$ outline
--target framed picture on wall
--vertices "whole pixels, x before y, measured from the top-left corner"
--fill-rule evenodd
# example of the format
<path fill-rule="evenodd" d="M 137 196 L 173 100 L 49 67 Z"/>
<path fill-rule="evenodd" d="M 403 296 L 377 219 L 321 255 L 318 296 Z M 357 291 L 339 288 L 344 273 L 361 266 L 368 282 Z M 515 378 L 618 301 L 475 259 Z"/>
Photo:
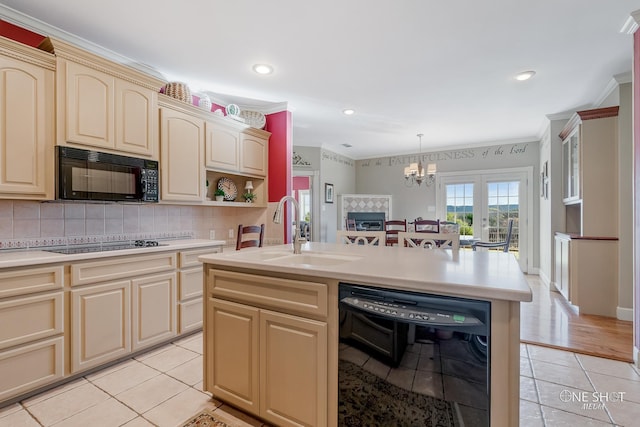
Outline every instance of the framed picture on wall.
<path fill-rule="evenodd" d="M 333 203 L 334 199 L 334 188 L 333 184 L 325 183 L 325 203 Z"/>

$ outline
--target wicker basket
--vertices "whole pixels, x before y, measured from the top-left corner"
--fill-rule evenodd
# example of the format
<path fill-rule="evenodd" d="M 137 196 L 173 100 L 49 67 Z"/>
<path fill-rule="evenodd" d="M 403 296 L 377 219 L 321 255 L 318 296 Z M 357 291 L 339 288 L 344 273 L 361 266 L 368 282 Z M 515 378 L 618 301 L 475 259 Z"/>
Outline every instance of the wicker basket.
<path fill-rule="evenodd" d="M 260 129 L 264 128 L 266 124 L 266 119 L 264 114 L 260 112 L 254 111 L 242 110 L 239 115 L 241 117 L 245 119 L 246 123 L 253 127 Z"/>
<path fill-rule="evenodd" d="M 186 83 L 178 82 L 168 82 L 164 87 L 164 93 L 168 96 L 175 98 L 187 103 L 192 104 L 192 97 L 190 89 Z"/>

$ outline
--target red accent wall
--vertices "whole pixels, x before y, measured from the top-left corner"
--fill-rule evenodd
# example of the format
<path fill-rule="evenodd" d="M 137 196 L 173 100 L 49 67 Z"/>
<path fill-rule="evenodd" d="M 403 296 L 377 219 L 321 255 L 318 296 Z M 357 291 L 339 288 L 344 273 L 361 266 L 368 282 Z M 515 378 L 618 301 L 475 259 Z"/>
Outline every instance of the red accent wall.
<path fill-rule="evenodd" d="M 269 202 L 276 202 L 286 195 L 290 195 L 292 191 L 292 119 L 291 112 L 286 111 L 266 115 L 266 121 L 265 130 L 271 132 L 271 136 L 269 141 L 268 166 L 269 173 L 268 182 Z M 290 242 L 291 227 L 283 226 L 284 238 L 284 242 Z M 289 214 L 285 214 L 283 224 L 290 224 Z"/>
<path fill-rule="evenodd" d="M 0 20 L 0 35 L 5 37 L 22 43 L 36 48 L 39 44 L 45 37 L 41 35 L 28 30 L 17 26 L 8 22 Z"/>
<path fill-rule="evenodd" d="M 634 264 L 634 292 L 635 298 L 634 305 L 634 344 L 636 348 L 640 348 L 640 267 L 637 262 L 640 251 L 640 83 L 640 29 L 634 33 L 633 72 L 633 133 L 634 155 L 633 177 L 634 181 L 634 238 L 633 250 L 635 255 L 636 262 Z"/>

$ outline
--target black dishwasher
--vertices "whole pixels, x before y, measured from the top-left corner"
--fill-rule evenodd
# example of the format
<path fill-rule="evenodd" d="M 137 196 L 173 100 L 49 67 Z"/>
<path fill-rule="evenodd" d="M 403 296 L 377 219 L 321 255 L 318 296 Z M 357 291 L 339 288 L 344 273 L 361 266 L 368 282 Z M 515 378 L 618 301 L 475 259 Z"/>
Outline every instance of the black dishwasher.
<path fill-rule="evenodd" d="M 339 290 L 340 345 L 339 356 L 339 426 L 471 426 L 490 426 L 490 303 L 486 301 L 385 289 L 375 287 L 341 283 Z"/>

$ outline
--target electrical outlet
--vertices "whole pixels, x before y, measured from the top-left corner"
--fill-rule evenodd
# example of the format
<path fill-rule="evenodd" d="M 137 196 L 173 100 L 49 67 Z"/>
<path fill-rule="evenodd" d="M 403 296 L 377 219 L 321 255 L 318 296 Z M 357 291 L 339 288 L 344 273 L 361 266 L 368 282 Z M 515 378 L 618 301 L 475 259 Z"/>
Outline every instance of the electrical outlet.
<path fill-rule="evenodd" d="M 211 240 L 215 240 L 215 230 L 210 230 L 209 235 L 209 239 Z"/>
<path fill-rule="evenodd" d="M 233 229 L 229 229 L 228 233 L 228 237 L 231 239 L 234 238 L 234 231 Z"/>

